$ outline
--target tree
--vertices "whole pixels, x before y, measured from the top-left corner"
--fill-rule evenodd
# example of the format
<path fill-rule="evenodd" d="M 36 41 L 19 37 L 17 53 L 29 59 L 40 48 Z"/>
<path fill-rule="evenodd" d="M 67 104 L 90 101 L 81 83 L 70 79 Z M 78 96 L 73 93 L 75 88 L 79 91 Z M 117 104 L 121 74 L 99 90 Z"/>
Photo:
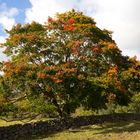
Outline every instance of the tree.
<path fill-rule="evenodd" d="M 122 76 L 123 72 L 128 71 L 131 65 L 129 57 L 122 55 L 114 40 L 112 40 L 111 32 L 107 30 L 102 30 L 97 27 L 95 21 L 90 17 L 86 16 L 81 12 L 77 12 L 73 10 L 61 14 L 57 14 L 55 19 L 49 17 L 47 22 L 43 25 L 36 22 L 29 24 L 22 25 L 18 24 L 13 27 L 10 31 L 6 30 L 9 36 L 4 44 L 1 45 L 5 47 L 5 53 L 11 58 L 8 62 L 3 62 L 2 70 L 4 73 L 1 84 L 2 91 L 11 99 L 16 97 L 21 98 L 25 97 L 29 100 L 43 96 L 45 100 L 55 106 L 60 116 L 63 116 L 69 114 L 82 104 L 88 108 L 99 108 L 104 106 L 110 94 L 115 94 L 117 100 L 121 102 L 129 96 L 129 94 L 123 95 L 124 90 L 127 94 L 127 88 L 123 84 L 123 79 L 121 82 L 120 73 Z"/>

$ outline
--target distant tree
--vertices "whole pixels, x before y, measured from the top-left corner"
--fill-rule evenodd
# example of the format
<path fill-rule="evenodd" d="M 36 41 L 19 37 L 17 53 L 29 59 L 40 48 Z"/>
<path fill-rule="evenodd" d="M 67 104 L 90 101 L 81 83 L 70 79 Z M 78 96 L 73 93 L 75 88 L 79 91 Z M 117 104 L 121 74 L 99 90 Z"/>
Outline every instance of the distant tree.
<path fill-rule="evenodd" d="M 2 70 L 4 74 L 1 80 L 1 91 L 10 99 L 19 98 L 19 99 L 24 97 L 28 99 L 37 98 L 43 96 L 46 102 L 53 104 L 57 109 L 60 116 L 63 116 L 69 114 L 74 111 L 78 106 L 82 105 L 88 108 L 97 108 L 104 107 L 106 102 L 108 102 L 110 96 L 114 95 L 116 102 L 123 104 L 127 104 L 129 100 L 130 94 L 134 90 L 139 90 L 139 61 L 133 62 L 128 57 L 122 55 L 114 40 L 112 40 L 112 32 L 106 30 L 102 30 L 97 27 L 93 18 L 86 16 L 81 12 L 77 12 L 73 10 L 61 14 L 57 14 L 55 19 L 49 17 L 47 22 L 43 25 L 35 22 L 23 25 L 18 24 L 13 27 L 10 31 L 6 30 L 9 35 L 5 43 L 1 45 L 5 48 L 5 54 L 10 57 L 10 61 L 3 62 Z M 132 75 L 133 71 L 136 74 L 134 79 Z M 135 86 L 136 82 L 138 84 L 136 89 Z M 130 81 L 135 79 L 136 81 Z"/>

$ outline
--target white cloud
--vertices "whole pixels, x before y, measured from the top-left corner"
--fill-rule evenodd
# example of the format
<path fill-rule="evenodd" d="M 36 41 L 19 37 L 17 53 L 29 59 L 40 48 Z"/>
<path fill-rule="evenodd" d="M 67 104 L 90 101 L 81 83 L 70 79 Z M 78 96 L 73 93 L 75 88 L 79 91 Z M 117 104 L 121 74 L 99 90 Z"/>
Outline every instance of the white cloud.
<path fill-rule="evenodd" d="M 1 36 L 0 37 L 0 43 L 4 43 L 5 42 L 5 38 L 7 37 Z"/>
<path fill-rule="evenodd" d="M 53 16 L 58 12 L 62 12 L 67 11 L 73 8 L 84 11 L 87 15 L 91 16 L 96 19 L 95 20 L 100 28 L 106 28 L 110 30 L 114 31 L 113 37 L 124 54 L 132 56 L 136 55 L 140 58 L 140 39 L 139 41 L 140 35 L 140 29 L 138 28 L 140 24 L 140 14 L 138 14 L 140 4 L 140 0 L 66 0 L 29 0 L 32 6 L 32 7 L 26 10 L 26 22 L 30 22 L 34 20 L 39 22 L 41 23 L 45 22 L 48 16 Z"/>
<path fill-rule="evenodd" d="M 6 4 L 5 3 L 1 3 L 3 4 L 0 4 L 0 23 L 4 29 L 11 29 L 12 27 L 16 22 L 15 23 L 15 18 L 14 18 L 18 13 L 18 9 L 16 8 L 8 8 Z"/>
<path fill-rule="evenodd" d="M 46 21 L 48 16 L 53 16 L 57 13 L 55 12 L 63 12 L 73 7 L 76 1 L 74 0 L 69 1 L 63 0 L 29 0 L 32 5 L 32 7 L 28 9 L 27 8 L 26 15 L 26 22 L 37 21 L 41 23 L 45 23 L 43 22 Z"/>
<path fill-rule="evenodd" d="M 139 49 L 140 43 L 140 39 L 139 41 L 140 35 L 140 29 L 138 28 L 140 24 L 140 15 L 137 14 L 138 8 L 140 6 L 140 2 L 138 0 L 132 1 L 134 0 L 115 0 L 117 1 L 107 0 L 105 3 L 104 0 L 98 0 L 97 3 L 98 7 L 96 15 L 94 16 L 97 22 L 97 25 L 102 28 L 106 28 L 114 31 L 113 37 L 124 54 L 131 56 L 137 55 L 140 60 L 140 47 Z"/>
<path fill-rule="evenodd" d="M 8 59 L 4 53 L 3 55 L 3 50 L 5 49 L 1 48 L 0 49 L 0 61 L 3 61 Z M 6 36 L 0 36 L 0 43 L 4 43 L 5 42 Z"/>
<path fill-rule="evenodd" d="M 15 17 L 18 13 L 18 9 L 16 8 L 8 8 L 6 4 L 5 3 L 1 3 L 3 4 L 0 4 L 0 25 L 2 26 L 3 30 L 6 29 L 10 30 L 15 23 L 16 23 L 15 18 Z M 4 53 L 3 55 L 3 50 L 5 49 L 1 48 L 0 49 L 0 61 L 6 60 L 8 59 Z M 0 43 L 4 43 L 7 36 L 3 35 L 4 36 L 0 36 Z"/>

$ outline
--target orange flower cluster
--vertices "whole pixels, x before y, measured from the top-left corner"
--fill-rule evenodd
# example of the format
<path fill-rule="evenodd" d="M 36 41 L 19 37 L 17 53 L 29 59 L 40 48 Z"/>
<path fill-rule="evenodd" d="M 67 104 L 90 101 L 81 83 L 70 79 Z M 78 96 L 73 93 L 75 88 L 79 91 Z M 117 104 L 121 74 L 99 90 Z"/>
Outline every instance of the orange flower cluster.
<path fill-rule="evenodd" d="M 111 67 L 108 71 L 108 74 L 111 76 L 116 75 L 118 72 L 118 67 L 116 66 Z"/>
<path fill-rule="evenodd" d="M 55 77 L 51 77 L 52 81 L 56 83 L 62 83 L 64 81 L 62 80 L 61 80 Z"/>
<path fill-rule="evenodd" d="M 52 23 L 53 21 L 54 20 L 50 17 L 48 17 L 48 23 Z"/>
<path fill-rule="evenodd" d="M 101 48 L 97 47 L 92 47 L 92 51 L 95 53 L 100 53 L 101 52 Z"/>
<path fill-rule="evenodd" d="M 42 79 L 46 78 L 46 74 L 42 72 L 38 72 L 37 75 L 38 78 L 42 78 Z"/>
<path fill-rule="evenodd" d="M 108 49 L 116 49 L 117 47 L 114 43 L 110 43 L 109 45 L 108 43 Z"/>
<path fill-rule="evenodd" d="M 83 43 L 82 41 L 74 41 L 69 45 L 73 54 L 78 55 L 80 51 L 80 48 Z"/>
<path fill-rule="evenodd" d="M 130 60 L 132 63 L 136 63 L 137 59 L 137 56 L 133 56 L 135 57 L 131 57 Z"/>
<path fill-rule="evenodd" d="M 75 19 L 70 19 L 65 23 L 64 27 L 64 31 L 65 30 L 71 31 L 74 30 L 74 26 L 73 25 L 75 21 L 73 20 Z"/>
<path fill-rule="evenodd" d="M 74 55 L 78 55 L 79 53 L 79 49 L 77 47 L 73 47 L 72 49 L 71 47 L 71 50 Z"/>
<path fill-rule="evenodd" d="M 23 67 L 18 66 L 15 70 L 16 75 L 17 74 L 21 72 L 22 68 Z"/>
<path fill-rule="evenodd" d="M 5 61 L 3 70 L 4 72 L 6 77 L 10 77 L 13 73 L 14 72 L 13 69 L 14 67 L 12 63 L 10 62 L 6 62 Z"/>
<path fill-rule="evenodd" d="M 74 30 L 74 27 L 71 25 L 64 25 L 64 30 L 69 30 L 70 31 Z"/>
<path fill-rule="evenodd" d="M 76 23 L 75 22 L 75 20 L 71 18 L 72 19 L 70 19 L 65 23 L 69 25 Z"/>
<path fill-rule="evenodd" d="M 56 70 L 58 68 L 55 66 L 49 66 L 45 67 L 45 70 Z"/>
<path fill-rule="evenodd" d="M 65 73 L 61 71 L 58 72 L 54 75 L 58 77 L 63 75 Z"/>
<path fill-rule="evenodd" d="M 78 70 L 75 68 L 65 68 L 64 71 L 68 73 L 75 72 Z"/>
<path fill-rule="evenodd" d="M 118 89 L 124 93 L 126 92 L 126 89 L 125 88 L 120 81 L 116 81 L 115 84 L 115 85 Z"/>
<path fill-rule="evenodd" d="M 12 69 L 13 68 L 13 64 L 10 62 L 4 62 L 5 69 L 6 68 L 11 68 Z"/>
<path fill-rule="evenodd" d="M 14 34 L 11 38 L 10 40 L 9 38 L 9 43 L 10 41 L 13 45 L 17 45 L 20 41 L 34 41 L 35 40 L 37 36 L 36 33 L 24 33 L 20 35 L 16 34 Z"/>

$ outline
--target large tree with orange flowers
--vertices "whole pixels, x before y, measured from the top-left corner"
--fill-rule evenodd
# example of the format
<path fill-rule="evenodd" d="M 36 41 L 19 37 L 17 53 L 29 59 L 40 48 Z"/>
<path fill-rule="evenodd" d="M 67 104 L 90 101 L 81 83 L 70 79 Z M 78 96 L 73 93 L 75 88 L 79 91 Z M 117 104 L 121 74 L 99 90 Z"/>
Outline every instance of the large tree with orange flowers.
<path fill-rule="evenodd" d="M 114 40 L 112 40 L 111 32 L 107 30 L 102 30 L 97 27 L 94 19 L 85 15 L 81 12 L 77 12 L 73 10 L 61 14 L 57 14 L 55 18 L 49 17 L 47 22 L 43 25 L 36 22 L 29 24 L 22 25 L 18 24 L 13 27 L 10 31 L 6 31 L 9 35 L 5 43 L 1 45 L 5 48 L 4 53 L 9 56 L 10 60 L 2 63 L 1 69 L 4 73 L 1 79 L 1 89 L 5 94 L 6 97 L 10 99 L 19 99 L 24 97 L 30 101 L 33 97 L 37 98 L 41 96 L 49 103 L 53 104 L 56 108 L 60 116 L 68 114 L 74 111 L 78 106 L 82 105 L 88 108 L 97 108 L 104 107 L 106 102 L 113 100 L 120 104 L 127 104 L 131 95 L 132 95 L 134 90 L 138 91 L 140 86 L 139 83 L 140 74 L 139 70 L 140 65 L 138 61 L 122 55 Z"/>

